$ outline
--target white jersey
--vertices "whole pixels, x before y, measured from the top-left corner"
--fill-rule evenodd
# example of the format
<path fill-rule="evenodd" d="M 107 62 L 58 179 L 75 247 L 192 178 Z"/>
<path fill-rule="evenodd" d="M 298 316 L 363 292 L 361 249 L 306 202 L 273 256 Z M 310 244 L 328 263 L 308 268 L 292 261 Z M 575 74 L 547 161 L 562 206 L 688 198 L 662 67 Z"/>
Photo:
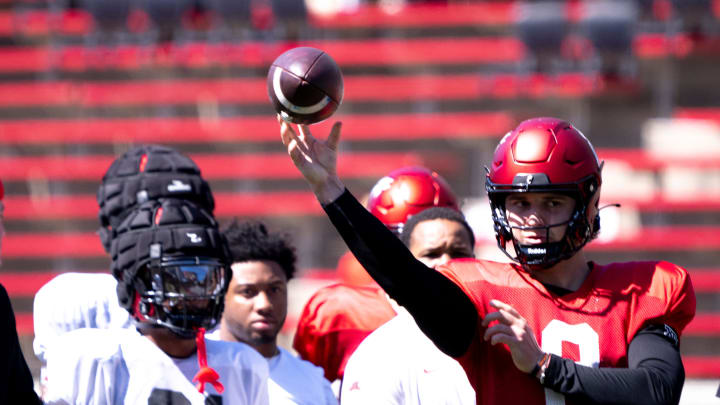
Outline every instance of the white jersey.
<path fill-rule="evenodd" d="M 397 316 L 374 331 L 362 341 L 347 363 L 341 391 L 341 404 L 345 405 L 364 404 L 402 405 L 459 404 L 466 405 L 475 404 L 475 393 L 468 380 L 466 374 L 458 362 L 440 351 L 421 331 L 412 317 L 404 308 L 399 307 Z"/>
<path fill-rule="evenodd" d="M 129 330 L 90 329 L 79 329 L 65 334 L 51 343 L 46 352 L 47 368 L 45 404 L 110 405 L 207 405 L 211 404 L 234 405 L 268 405 L 268 363 L 254 350 L 246 345 L 218 341 L 206 340 L 207 362 L 218 373 L 225 390 L 221 395 L 209 384 L 205 384 L 206 395 L 200 394 L 192 381 L 199 368 L 196 354 L 184 359 L 172 359 L 147 338 Z"/>
<path fill-rule="evenodd" d="M 299 358 L 282 348 L 278 348 L 280 353 L 269 359 L 270 375 L 269 387 L 270 403 L 274 405 L 337 405 L 338 401 L 333 392 L 329 381 L 325 379 L 323 370 L 309 362 Z"/>
<path fill-rule="evenodd" d="M 329 382 L 324 376 L 324 370 L 309 362 L 299 358 L 283 348 L 278 347 L 278 354 L 267 360 L 269 368 L 269 378 L 268 385 L 270 404 L 275 405 L 337 405 L 338 402 Z M 207 335 L 208 339 L 219 339 L 219 328 Z"/>
<path fill-rule="evenodd" d="M 41 287 L 35 295 L 33 313 L 35 338 L 33 344 L 35 354 L 41 362 L 45 363 L 45 352 L 48 345 L 57 337 L 69 331 L 81 328 L 98 328 L 102 329 L 121 328 L 134 328 L 129 312 L 119 305 L 116 291 L 117 281 L 112 275 L 101 273 L 64 273 L 57 276 Z"/>

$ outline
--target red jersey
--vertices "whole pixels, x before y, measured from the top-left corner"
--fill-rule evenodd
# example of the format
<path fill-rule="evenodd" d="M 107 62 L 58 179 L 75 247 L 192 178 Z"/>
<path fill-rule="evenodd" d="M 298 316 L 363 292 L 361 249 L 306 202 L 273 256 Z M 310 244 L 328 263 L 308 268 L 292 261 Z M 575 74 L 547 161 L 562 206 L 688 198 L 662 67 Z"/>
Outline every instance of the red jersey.
<path fill-rule="evenodd" d="M 357 286 L 335 284 L 318 290 L 307 302 L 299 319 L 293 345 L 300 357 L 324 369 L 326 378 L 331 382 L 337 379 L 342 379 L 347 361 L 363 339 L 373 331 L 396 315 L 383 290 L 379 287 Z"/>
<path fill-rule="evenodd" d="M 628 367 L 627 353 L 628 345 L 638 331 L 648 324 L 667 324 L 680 334 L 695 314 L 695 296 L 687 271 L 668 262 L 640 262 L 616 263 L 602 266 L 594 264 L 587 278 L 577 291 L 561 296 L 554 294 L 516 265 L 468 259 L 452 261 L 441 271 L 461 288 L 473 302 L 481 318 L 495 311 L 489 304 L 490 300 L 496 299 L 511 305 L 526 319 L 543 351 L 571 359 L 580 364 L 595 367 Z M 482 339 L 485 329 L 479 321 L 476 336 L 465 353 L 458 358 L 476 392 L 478 405 L 495 403 L 532 405 L 565 403 L 564 396 L 541 386 L 534 378 L 520 371 L 514 365 L 507 345 L 493 346 Z"/>

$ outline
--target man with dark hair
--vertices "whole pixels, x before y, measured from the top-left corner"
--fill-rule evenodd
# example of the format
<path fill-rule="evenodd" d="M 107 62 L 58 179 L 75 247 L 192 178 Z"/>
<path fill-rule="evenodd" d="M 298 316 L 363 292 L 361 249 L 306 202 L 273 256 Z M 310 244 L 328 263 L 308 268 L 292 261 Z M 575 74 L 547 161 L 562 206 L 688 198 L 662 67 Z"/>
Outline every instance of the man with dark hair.
<path fill-rule="evenodd" d="M 293 343 L 300 357 L 323 368 L 327 379 L 332 382 L 333 390 L 339 395 L 347 361 L 363 339 L 376 329 L 397 315 L 387 299 L 385 292 L 374 282 L 351 253 L 347 252 L 338 263 L 337 273 L 340 283 L 321 288 L 309 298 L 300 315 Z M 430 207 L 448 207 L 459 211 L 458 200 L 447 181 L 435 171 L 419 166 L 409 166 L 396 169 L 379 179 L 372 188 L 364 204 L 371 213 L 396 235 L 400 235 L 409 218 Z"/>
<path fill-rule="evenodd" d="M 359 261 L 388 294 L 411 313 L 418 325 L 437 347 L 460 362 L 477 394 L 477 403 L 574 404 L 600 403 L 669 404 L 679 402 L 685 376 L 679 349 L 679 336 L 695 315 L 696 299 L 687 270 L 665 261 L 646 261 L 600 264 L 587 260 L 583 247 L 595 237 L 600 228 L 599 209 L 602 164 L 588 139 L 569 122 L 556 118 L 542 117 L 524 121 L 499 141 L 485 179 L 498 247 L 512 260 L 511 264 L 472 259 L 451 261 L 438 272 L 422 263 L 350 194 L 337 176 L 337 155 L 341 124 L 334 124 L 326 142 L 318 141 L 303 124 L 297 131 L 278 116 L 282 141 L 295 165 L 301 171 L 333 223 Z"/>
<path fill-rule="evenodd" d="M 225 309 L 218 329 L 208 337 L 215 339 L 249 344 L 267 359 L 270 372 L 268 387 L 270 404 L 303 404 L 336 405 L 337 401 L 328 382 L 323 376 L 322 369 L 296 357 L 277 345 L 277 336 L 286 320 L 288 297 L 287 283 L 294 276 L 296 258 L 294 249 L 283 236 L 269 232 L 263 223 L 255 222 L 240 223 L 235 221 L 222 231 L 230 246 L 232 277 L 225 299 Z"/>
<path fill-rule="evenodd" d="M 268 405 L 267 364 L 257 352 L 247 345 L 207 340 L 204 330 L 214 328 L 220 321 L 230 277 L 230 254 L 213 216 L 190 201 L 175 199 L 149 200 L 136 208 L 115 228 L 111 247 L 112 257 L 111 270 L 117 281 L 117 297 L 119 304 L 133 317 L 136 330 L 83 328 L 70 331 L 56 338 L 47 348 L 47 390 L 45 399 L 48 404 L 121 404 Z"/>
<path fill-rule="evenodd" d="M 459 363 L 440 351 L 422 332 L 406 309 L 391 301 L 397 313 L 395 317 L 374 331 L 362 341 L 347 363 L 341 394 L 342 404 L 354 405 L 383 403 L 389 405 L 419 405 L 426 404 L 475 405 L 475 393 Z M 432 207 L 414 215 L 404 223 L 401 239 L 419 261 L 432 268 L 447 264 L 450 260 L 474 257 L 473 250 L 475 238 L 462 213 L 455 209 L 446 207 Z"/>
<path fill-rule="evenodd" d="M 193 202 L 212 215 L 214 208 L 214 197 L 207 182 L 202 178 L 200 169 L 194 161 L 173 148 L 152 144 L 144 144 L 132 147 L 113 161 L 103 176 L 97 194 L 99 227 L 97 232 L 105 250 L 109 253 L 115 229 L 132 211 L 145 202 L 162 198 L 177 198 Z M 33 307 L 33 316 L 35 337 L 33 343 L 35 355 L 41 361 L 40 378 L 41 393 L 46 383 L 46 351 L 48 346 L 60 336 L 70 331 L 82 328 L 115 329 L 135 329 L 132 318 L 126 309 L 119 305 L 117 295 L 117 280 L 109 273 L 100 273 L 67 272 L 57 275 L 36 292 Z"/>
<path fill-rule="evenodd" d="M 16 328 L 15 317 L 9 297 L 5 288 L 0 283 L 0 404 L 37 404 L 41 403 L 33 389 L 33 379 L 22 353 Z M 2 200 L 4 196 L 4 186 L 0 180 L 0 245 L 5 232 L 3 223 L 4 217 L 4 204 Z"/>

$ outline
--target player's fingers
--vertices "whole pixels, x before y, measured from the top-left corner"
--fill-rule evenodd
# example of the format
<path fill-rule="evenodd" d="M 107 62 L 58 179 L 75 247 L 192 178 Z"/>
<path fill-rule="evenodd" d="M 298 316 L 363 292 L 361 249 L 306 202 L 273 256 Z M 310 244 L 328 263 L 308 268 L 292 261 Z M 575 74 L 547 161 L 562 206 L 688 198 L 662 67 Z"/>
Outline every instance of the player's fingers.
<path fill-rule="evenodd" d="M 300 142 L 301 142 L 306 146 L 307 146 L 315 141 L 315 139 L 312 134 L 308 126 L 303 124 L 299 125 L 298 124 L 299 131 L 298 138 Z"/>
<path fill-rule="evenodd" d="M 516 337 L 513 335 L 499 333 L 494 335 L 490 338 L 490 341 L 491 345 L 495 345 L 499 343 L 501 343 L 505 344 L 509 346 L 513 346 L 518 342 Z"/>
<path fill-rule="evenodd" d="M 342 122 L 338 122 L 340 121 L 334 123 L 330 133 L 327 140 L 327 145 L 331 150 L 336 151 L 339 143 L 341 130 L 342 126 Z"/>
<path fill-rule="evenodd" d="M 296 135 L 291 125 L 290 125 L 280 117 L 278 113 L 277 118 L 280 127 L 281 139 L 284 145 L 288 146 L 292 140 L 296 138 Z"/>
<path fill-rule="evenodd" d="M 493 299 L 489 303 L 489 305 L 497 309 L 506 311 L 508 313 L 516 317 L 521 317 L 519 313 L 510 305 L 498 300 Z"/>
<path fill-rule="evenodd" d="M 499 334 L 514 335 L 515 333 L 513 329 L 509 326 L 501 323 L 498 323 L 487 329 L 486 330 L 483 337 L 484 340 L 487 341 L 493 337 L 494 335 Z"/>
<path fill-rule="evenodd" d="M 486 315 L 482 321 L 482 326 L 487 327 L 491 322 L 496 321 L 505 324 L 509 325 L 512 323 L 512 319 L 509 318 L 506 313 L 504 313 L 501 311 L 497 311 Z"/>

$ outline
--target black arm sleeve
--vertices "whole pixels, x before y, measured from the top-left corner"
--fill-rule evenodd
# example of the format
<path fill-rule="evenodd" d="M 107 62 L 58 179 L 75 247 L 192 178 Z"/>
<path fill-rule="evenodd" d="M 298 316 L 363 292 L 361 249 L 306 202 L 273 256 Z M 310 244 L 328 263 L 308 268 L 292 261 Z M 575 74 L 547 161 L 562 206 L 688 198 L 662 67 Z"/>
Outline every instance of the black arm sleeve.
<path fill-rule="evenodd" d="M 401 241 L 376 218 L 361 205 L 347 190 L 337 199 L 323 208 L 353 254 L 378 284 L 394 299 L 412 314 L 418 325 L 440 350 L 453 357 L 458 357 L 465 352 L 474 336 L 478 320 L 478 314 L 472 302 L 458 286 L 440 273 L 426 266 L 415 258 Z"/>
<path fill-rule="evenodd" d="M 32 376 L 22 354 L 16 329 L 16 324 L 12 307 L 7 292 L 4 287 L 0 284 L 0 403 L 7 404 L 37 404 L 41 403 L 33 389 L 33 381 Z"/>
<path fill-rule="evenodd" d="M 580 403 L 627 404 L 639 405 L 648 404 L 675 404 L 679 402 L 685 376 L 684 369 L 676 340 L 665 335 L 665 325 L 651 325 L 640 331 L 632 340 L 628 349 L 628 368 L 594 368 L 580 365 L 570 360 L 553 355 L 547 370 L 544 385 Z"/>

